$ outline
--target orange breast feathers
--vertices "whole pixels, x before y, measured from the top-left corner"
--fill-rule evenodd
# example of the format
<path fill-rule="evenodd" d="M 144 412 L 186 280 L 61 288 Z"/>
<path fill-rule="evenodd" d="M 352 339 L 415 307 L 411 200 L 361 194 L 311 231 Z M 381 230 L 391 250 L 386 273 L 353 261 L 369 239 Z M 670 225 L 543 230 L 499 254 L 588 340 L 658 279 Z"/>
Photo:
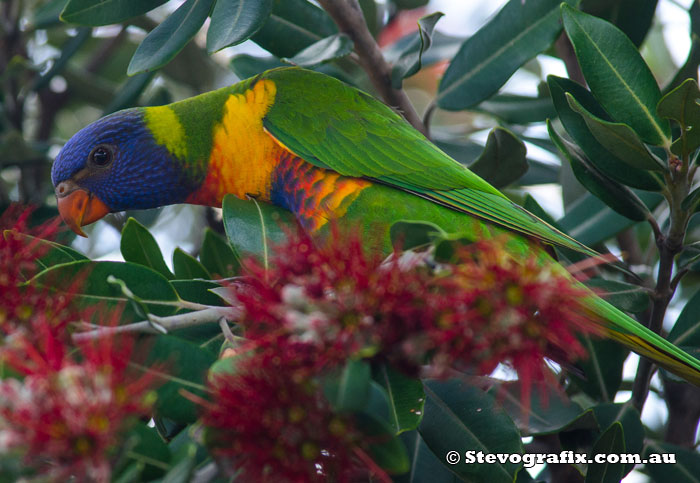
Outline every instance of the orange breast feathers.
<path fill-rule="evenodd" d="M 264 129 L 262 121 L 275 99 L 276 87 L 272 80 L 260 80 L 250 89 L 238 94 L 232 94 L 225 102 L 221 121 L 214 127 L 212 147 L 208 164 L 207 175 L 201 187 L 186 200 L 190 203 L 220 207 L 224 194 L 231 193 L 244 200 L 248 194 L 265 201 L 269 200 L 271 187 L 271 174 L 285 151 Z"/>

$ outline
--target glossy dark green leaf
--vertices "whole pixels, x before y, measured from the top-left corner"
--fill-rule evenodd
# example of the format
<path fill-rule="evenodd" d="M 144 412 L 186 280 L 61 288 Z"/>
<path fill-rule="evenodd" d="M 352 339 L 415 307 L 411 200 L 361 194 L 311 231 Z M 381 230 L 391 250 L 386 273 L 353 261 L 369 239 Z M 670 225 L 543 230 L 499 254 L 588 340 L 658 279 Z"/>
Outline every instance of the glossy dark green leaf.
<path fill-rule="evenodd" d="M 107 115 L 119 110 L 136 106 L 139 98 L 143 92 L 150 83 L 156 72 L 149 72 L 135 75 L 128 79 L 126 83 L 121 86 L 114 97 L 104 109 L 102 114 Z"/>
<path fill-rule="evenodd" d="M 150 428 L 144 422 L 137 422 L 130 430 L 127 434 L 125 440 L 132 444 L 133 446 L 126 455 L 126 459 L 140 463 L 145 463 L 142 474 L 142 477 L 147 481 L 162 476 L 171 459 L 171 453 L 168 447 L 159 436 L 154 428 Z"/>
<path fill-rule="evenodd" d="M 421 66 L 426 67 L 453 58 L 459 50 L 465 38 L 446 34 L 438 30 L 432 32 L 430 49 L 424 52 L 421 59 Z M 394 64 L 416 39 L 415 34 L 407 34 L 395 42 L 383 48 L 382 52 L 387 61 L 391 64 Z"/>
<path fill-rule="evenodd" d="M 667 339 L 677 345 L 700 347 L 700 291 L 697 291 L 686 303 L 674 324 L 672 329 Z"/>
<path fill-rule="evenodd" d="M 242 259 L 251 256 L 257 257 L 265 260 L 269 259 L 271 245 L 280 244 L 286 239 L 286 234 L 283 228 L 292 229 L 297 226 L 295 218 L 289 211 L 264 203 L 259 203 L 254 200 L 245 201 L 229 194 L 223 199 L 223 219 L 226 232 L 229 240 L 238 257 Z"/>
<path fill-rule="evenodd" d="M 212 279 L 211 275 L 208 271 L 199 261 L 178 247 L 173 251 L 173 267 L 175 276 L 180 279 L 190 279 L 201 278 L 207 280 Z"/>
<path fill-rule="evenodd" d="M 138 47 L 133 56 L 127 70 L 127 75 L 132 75 L 158 69 L 172 60 L 197 33 L 207 18 L 214 0 L 188 0 L 160 24 L 148 34 Z"/>
<path fill-rule="evenodd" d="M 561 29 L 558 8 L 561 0 L 536 0 L 525 2 L 521 0 L 510 0 L 490 21 L 471 37 L 466 40 L 446 71 L 440 84 L 437 99 L 439 107 L 449 110 L 462 110 L 476 105 L 494 94 L 522 64 L 544 50 L 555 40 Z"/>
<path fill-rule="evenodd" d="M 280 59 L 283 61 L 295 65 L 303 67 L 310 67 L 349 55 L 352 51 L 354 46 L 352 40 L 345 34 L 335 34 L 318 41 L 305 48 L 292 57 Z"/>
<path fill-rule="evenodd" d="M 643 457 L 651 462 L 643 467 L 648 472 L 654 482 L 660 482 L 697 483 L 700 479 L 696 476 L 700 474 L 700 455 L 697 451 L 668 443 L 663 443 L 652 440 L 648 440 L 644 449 Z"/>
<path fill-rule="evenodd" d="M 565 232 L 580 242 L 589 246 L 593 246 L 612 237 L 616 234 L 635 224 L 636 222 L 615 212 L 596 197 L 591 194 L 587 194 L 572 205 L 564 217 L 557 221 Z M 660 194 L 639 192 L 639 197 L 645 204 L 649 210 L 654 210 L 664 198 Z"/>
<path fill-rule="evenodd" d="M 632 220 L 639 221 L 646 220 L 650 213 L 642 201 L 628 188 L 604 176 L 589 164 L 577 150 L 575 147 L 560 137 L 548 121 L 547 125 L 550 136 L 570 164 L 576 179 L 589 191 L 604 202 L 611 208 L 620 214 Z"/>
<path fill-rule="evenodd" d="M 581 69 L 592 92 L 603 107 L 616 121 L 628 125 L 645 141 L 655 145 L 670 146 L 670 126 L 668 121 L 661 119 L 656 112 L 656 107 L 661 97 L 660 90 L 650 70 L 629 38 L 613 25 L 603 20 L 563 5 L 562 15 L 566 32 L 573 45 Z"/>
<path fill-rule="evenodd" d="M 685 246 L 679 255 L 676 261 L 679 269 L 686 269 L 694 271 L 700 271 L 700 242 L 695 242 Z"/>
<path fill-rule="evenodd" d="M 662 171 L 666 168 L 647 148 L 631 127 L 625 124 L 606 121 L 588 112 L 574 97 L 567 93 L 566 96 L 571 108 L 580 114 L 587 126 L 598 142 L 613 154 L 630 166 L 639 169 Z"/>
<path fill-rule="evenodd" d="M 253 56 L 246 54 L 239 54 L 231 58 L 230 65 L 231 70 L 241 79 L 246 79 L 253 76 L 270 69 L 285 66 L 278 58 L 273 56 L 259 57 Z"/>
<path fill-rule="evenodd" d="M 695 212 L 700 209 L 700 188 L 696 188 L 681 202 L 681 208 L 688 211 Z"/>
<path fill-rule="evenodd" d="M 519 382 L 509 382 L 495 385 L 489 392 L 514 421 L 523 435 L 553 434 L 570 424 L 582 414 L 583 410 L 578 404 L 572 401 L 564 394 L 549 386 L 540 390 L 531 391 L 530 401 L 524 401 L 521 390 L 522 386 Z"/>
<path fill-rule="evenodd" d="M 597 454 L 621 454 L 625 452 L 625 446 L 622 423 L 614 422 L 597 440 L 592 447 L 591 457 Z M 588 467 L 585 481 L 592 483 L 619 483 L 625 473 L 624 463 L 609 463 L 589 464 Z"/>
<path fill-rule="evenodd" d="M 489 134 L 484 150 L 475 162 L 469 166 L 470 170 L 498 188 L 509 185 L 521 177 L 528 169 L 528 164 L 526 158 L 526 149 L 524 144 L 519 138 L 509 131 L 500 127 L 496 127 Z"/>
<path fill-rule="evenodd" d="M 445 466 L 424 442 L 419 432 L 414 430 L 409 432 L 402 433 L 400 438 L 408 449 L 408 453 L 411 458 L 410 472 L 393 479 L 397 483 L 413 483 L 433 481 L 443 483 L 456 483 L 461 480 Z"/>
<path fill-rule="evenodd" d="M 509 124 L 525 124 L 537 122 L 542 122 L 548 118 L 553 118 L 556 114 L 552 101 L 551 96 L 533 97 L 510 94 L 498 94 L 474 107 L 474 110 L 490 114 Z"/>
<path fill-rule="evenodd" d="M 432 43 L 432 36 L 435 25 L 444 14 L 440 12 L 436 12 L 419 19 L 418 24 L 419 29 L 410 43 L 393 64 L 391 76 L 392 84 L 395 89 L 400 89 L 403 83 L 403 79 L 411 76 L 417 73 L 422 67 L 422 59 L 423 55 L 430 47 Z"/>
<path fill-rule="evenodd" d="M 444 231 L 438 226 L 429 222 L 400 220 L 394 223 L 390 228 L 390 236 L 392 244 L 395 248 L 403 250 L 425 247 L 432 243 L 436 238 L 445 235 Z"/>
<path fill-rule="evenodd" d="M 157 388 L 158 398 L 156 405 L 156 414 L 185 424 L 194 422 L 197 418 L 197 410 L 193 402 L 182 396 L 181 391 L 187 391 L 204 397 L 204 386 L 206 382 L 206 375 L 209 368 L 216 360 L 216 356 L 192 343 L 170 335 L 151 336 L 152 343 L 145 364 L 140 368 L 155 374 L 158 381 L 164 383 Z"/>
<path fill-rule="evenodd" d="M 391 429 L 386 422 L 372 417 L 366 414 L 358 414 L 355 419 L 358 427 L 362 432 L 369 443 L 369 454 L 377 465 L 390 474 L 402 474 L 407 472 L 410 467 L 410 461 L 405 447 L 401 440 L 397 437 L 392 435 Z"/>
<path fill-rule="evenodd" d="M 606 176 L 625 185 L 644 190 L 660 191 L 662 184 L 653 174 L 644 170 L 634 169 L 629 169 L 629 165 L 621 160 L 604 147 L 592 134 L 581 115 L 576 112 L 570 107 L 565 94 L 569 93 L 583 107 L 598 118 L 608 120 L 607 114 L 598 103 L 591 93 L 586 88 L 571 80 L 550 75 L 547 80 L 551 96 L 559 118 L 571 139 L 577 144 L 586 155 L 589 161 Z"/>
<path fill-rule="evenodd" d="M 586 358 L 578 361 L 577 365 L 581 368 L 584 374 L 584 379 L 574 374 L 571 376 L 575 383 L 579 387 L 587 394 L 596 400 L 612 401 L 621 384 L 623 366 L 629 352 L 626 348 L 617 342 L 610 340 L 592 338 L 589 334 L 579 338 L 587 354 Z"/>
<path fill-rule="evenodd" d="M 517 180 L 516 185 L 521 186 L 537 185 L 542 184 L 558 183 L 560 178 L 560 166 L 557 164 L 542 162 L 528 158 L 528 163 L 529 167 L 526 173 L 522 177 Z"/>
<path fill-rule="evenodd" d="M 69 0 L 50 0 L 36 8 L 32 13 L 32 23 L 35 28 L 40 29 L 47 29 L 60 23 L 59 15 L 65 7 L 68 1 Z"/>
<path fill-rule="evenodd" d="M 362 410 L 366 406 L 369 395 L 371 369 L 368 362 L 361 360 L 349 360 L 339 373 L 329 376 L 324 383 L 324 393 L 334 410 L 340 412 L 354 412 Z"/>
<path fill-rule="evenodd" d="M 129 300 L 117 285 L 106 281 L 110 275 L 119 280 L 123 281 L 131 292 L 144 301 L 150 312 L 156 315 L 172 315 L 176 308 L 149 302 L 154 301 L 176 302 L 179 300 L 176 292 L 167 279 L 157 272 L 147 267 L 129 262 L 118 262 L 81 260 L 52 267 L 36 275 L 29 283 L 45 287 L 51 290 L 68 292 L 72 294 L 77 302 L 90 307 L 100 304 L 110 307 L 117 303 L 123 303 Z M 126 305 L 122 318 L 132 319 L 139 316 L 130 305 Z"/>
<path fill-rule="evenodd" d="M 671 149 L 674 154 L 681 156 L 691 153 L 700 147 L 700 106 L 697 101 L 700 100 L 700 91 L 696 79 L 688 79 L 679 86 L 664 96 L 658 104 L 657 111 L 661 117 L 671 119 L 677 121 L 681 127 L 681 137 L 673 142 Z"/>
<path fill-rule="evenodd" d="M 94 26 L 108 25 L 121 22 L 125 20 L 145 13 L 166 2 L 168 0 L 70 0 L 61 13 L 60 17 L 63 22 Z"/>
<path fill-rule="evenodd" d="M 220 285 L 206 280 L 197 280 L 187 279 L 185 280 L 172 280 L 171 283 L 181 299 L 188 301 L 205 305 L 220 306 L 225 306 L 227 304 L 221 297 L 210 290 L 220 288 Z"/>
<path fill-rule="evenodd" d="M 389 399 L 390 416 L 389 421 L 395 434 L 400 434 L 417 428 L 422 417 L 425 400 L 425 396 L 422 383 L 419 379 L 410 377 L 385 364 L 380 364 L 374 378 L 386 389 Z"/>
<path fill-rule="evenodd" d="M 633 313 L 640 313 L 647 309 L 650 303 L 650 296 L 646 290 L 636 285 L 623 282 L 598 278 L 594 278 L 586 281 L 586 285 L 594 290 L 598 295 L 606 300 L 613 305 L 621 310 Z"/>
<path fill-rule="evenodd" d="M 305 48 L 322 39 L 337 33 L 337 27 L 325 11 L 305 0 L 274 0 L 271 14 L 263 25 L 252 38 L 254 42 L 277 57 L 292 57 Z"/>
<path fill-rule="evenodd" d="M 207 52 L 212 53 L 233 45 L 237 45 L 253 36 L 262 26 L 268 18 L 272 10 L 272 0 L 217 0 L 211 15 L 211 22 L 207 34 Z"/>
<path fill-rule="evenodd" d="M 199 256 L 201 262 L 210 274 L 224 278 L 238 274 L 240 268 L 240 264 L 231 247 L 224 238 L 207 227 Z"/>
<path fill-rule="evenodd" d="M 79 252 L 71 248 L 52 241 L 34 237 L 14 230 L 4 230 L 3 237 L 8 241 L 11 237 L 22 241 L 25 246 L 31 246 L 44 253 L 33 260 L 36 265 L 36 273 L 52 266 L 65 263 L 81 260 L 89 259 Z M 23 274 L 24 277 L 31 274 Z"/>
<path fill-rule="evenodd" d="M 593 411 L 600 426 L 601 431 L 605 431 L 616 422 L 621 423 L 623 428 L 624 445 L 628 453 L 640 454 L 643 448 L 645 433 L 644 427 L 641 421 L 639 412 L 629 403 L 606 403 L 593 407 Z M 630 472 L 634 465 L 626 464 L 624 473 Z"/>
<path fill-rule="evenodd" d="M 122 255 L 126 261 L 139 264 L 153 269 L 169 279 L 175 278 L 165 263 L 162 253 L 154 237 L 146 228 L 133 218 L 129 218 L 124 226 L 120 243 L 120 247 Z"/>
<path fill-rule="evenodd" d="M 423 419 L 420 424 L 419 431 L 426 444 L 438 458 L 442 462 L 462 478 L 471 481 L 488 481 L 494 483 L 512 483 L 519 466 L 513 463 L 477 464 L 459 464 L 450 466 L 444 461 L 449 451 L 458 451 L 464 456 L 465 451 L 482 451 L 486 453 L 523 453 L 523 448 L 519 432 L 510 417 L 498 407 L 494 399 L 479 389 L 459 380 L 438 381 L 430 380 L 424 382 L 426 397 Z"/>

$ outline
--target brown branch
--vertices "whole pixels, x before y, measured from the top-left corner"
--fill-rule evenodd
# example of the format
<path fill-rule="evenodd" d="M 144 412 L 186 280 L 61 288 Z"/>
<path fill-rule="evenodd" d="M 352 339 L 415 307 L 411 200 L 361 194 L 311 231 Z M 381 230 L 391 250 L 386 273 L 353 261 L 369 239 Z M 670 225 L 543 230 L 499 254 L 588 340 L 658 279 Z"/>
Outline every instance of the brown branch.
<path fill-rule="evenodd" d="M 354 47 L 359 57 L 360 63 L 368 75 L 373 85 L 384 101 L 389 105 L 397 109 L 411 125 L 424 134 L 427 134 L 425 126 L 405 93 L 402 89 L 393 89 L 391 81 L 391 66 L 386 62 L 380 49 L 367 27 L 361 8 L 356 0 L 318 0 L 322 6 L 338 26 L 340 31 L 348 35 L 354 43 Z"/>

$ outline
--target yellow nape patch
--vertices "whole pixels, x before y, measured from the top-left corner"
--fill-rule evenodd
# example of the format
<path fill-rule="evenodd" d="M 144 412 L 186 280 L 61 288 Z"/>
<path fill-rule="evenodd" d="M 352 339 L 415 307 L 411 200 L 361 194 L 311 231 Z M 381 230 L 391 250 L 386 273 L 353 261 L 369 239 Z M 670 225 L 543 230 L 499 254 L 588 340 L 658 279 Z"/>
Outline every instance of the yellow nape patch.
<path fill-rule="evenodd" d="M 187 147 L 184 129 L 177 116 L 173 110 L 168 106 L 157 106 L 146 108 L 144 117 L 147 125 L 157 143 L 166 147 L 171 154 L 180 159 L 185 159 L 187 155 Z"/>
<path fill-rule="evenodd" d="M 264 79 L 259 81 L 250 89 L 240 94 L 233 94 L 226 100 L 221 121 L 214 129 L 212 150 L 209 161 L 207 178 L 202 188 L 207 191 L 208 199 L 220 201 L 226 193 L 231 193 L 241 198 L 252 195 L 264 200 L 269 200 L 271 181 L 271 174 L 284 150 L 264 130 L 262 121 L 275 99 L 276 89 L 274 81 Z"/>

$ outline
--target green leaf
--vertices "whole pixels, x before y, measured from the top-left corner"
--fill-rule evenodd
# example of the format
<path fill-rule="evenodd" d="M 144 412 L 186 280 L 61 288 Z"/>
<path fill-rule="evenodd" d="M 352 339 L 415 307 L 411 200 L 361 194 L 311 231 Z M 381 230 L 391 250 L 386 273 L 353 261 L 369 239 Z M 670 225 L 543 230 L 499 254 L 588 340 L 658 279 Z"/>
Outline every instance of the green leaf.
<path fill-rule="evenodd" d="M 509 124 L 525 124 L 537 122 L 541 122 L 556 115 L 552 101 L 549 95 L 538 97 L 534 97 L 509 94 L 497 94 L 489 99 L 478 104 L 473 110 L 490 114 Z"/>
<path fill-rule="evenodd" d="M 529 401 L 523 400 L 521 382 L 507 382 L 495 385 L 488 392 L 508 414 L 518 427 L 523 435 L 553 434 L 568 426 L 582 414 L 582 408 L 560 391 L 549 386 L 531 392 L 531 397 Z"/>
<path fill-rule="evenodd" d="M 645 435 L 644 427 L 641 421 L 639 412 L 629 403 L 622 404 L 616 403 L 605 403 L 592 408 L 602 431 L 606 431 L 616 422 L 621 423 L 623 428 L 623 435 L 625 451 L 629 453 L 638 454 L 642 453 Z M 633 469 L 634 464 L 626 464 L 623 474 L 627 473 Z"/>
<path fill-rule="evenodd" d="M 619 388 L 622 381 L 622 372 L 624 363 L 629 353 L 625 347 L 614 341 L 603 339 L 594 339 L 587 335 L 579 337 L 588 357 L 576 363 L 583 370 L 585 379 L 573 374 L 571 376 L 576 385 L 595 400 L 612 401 Z"/>
<path fill-rule="evenodd" d="M 660 482 L 671 481 L 675 483 L 696 483 L 700 480 L 697 476 L 700 472 L 700 455 L 697 451 L 676 445 L 649 440 L 644 450 L 643 457 L 651 461 L 643 467 L 649 474 L 653 481 Z"/>
<path fill-rule="evenodd" d="M 700 249 L 700 242 L 695 242 L 685 246 L 679 255 L 676 262 L 679 269 L 686 269 L 694 271 L 700 270 Z"/>
<path fill-rule="evenodd" d="M 585 158 L 577 151 L 575 147 L 560 137 L 548 121 L 547 126 L 551 138 L 560 150 L 569 163 L 576 178 L 584 187 L 618 213 L 632 220 L 639 221 L 644 221 L 651 215 L 645 204 L 628 188 L 606 177 L 589 164 Z"/>
<path fill-rule="evenodd" d="M 137 48 L 128 66 L 127 74 L 132 75 L 158 69 L 172 60 L 198 32 L 208 15 L 214 0 L 187 0 L 174 12 L 168 16 L 165 20 L 149 33 Z"/>
<path fill-rule="evenodd" d="M 700 187 L 693 190 L 681 203 L 681 208 L 688 211 L 697 212 L 700 207 Z"/>
<path fill-rule="evenodd" d="M 178 247 L 173 251 L 173 265 L 175 276 L 180 279 L 192 279 L 199 278 L 207 280 L 212 279 L 211 275 L 208 271 L 199 261 Z"/>
<path fill-rule="evenodd" d="M 520 178 L 528 169 L 528 164 L 526 160 L 526 149 L 524 144 L 519 138 L 509 131 L 500 127 L 495 127 L 489 134 L 483 151 L 476 161 L 468 168 L 497 188 L 501 188 L 510 184 Z"/>
<path fill-rule="evenodd" d="M 174 289 L 167 279 L 157 272 L 147 267 L 129 262 L 118 262 L 81 260 L 52 267 L 38 274 L 28 282 L 51 290 L 71 293 L 77 302 L 84 306 L 93 307 L 98 304 L 104 304 L 105 308 L 112 307 L 116 304 L 129 302 L 119 287 L 107 281 L 110 275 L 124 282 L 135 295 L 144 301 L 146 306 L 151 313 L 162 316 L 171 315 L 176 311 L 175 307 L 164 305 L 157 302 L 177 302 L 179 299 Z M 124 319 L 144 318 L 131 304 L 127 304 L 122 315 Z"/>
<path fill-rule="evenodd" d="M 181 299 L 192 302 L 206 305 L 219 306 L 226 306 L 227 304 L 221 297 L 210 289 L 222 288 L 216 283 L 205 280 L 198 280 L 188 279 L 186 280 L 174 280 L 170 282 L 175 289 Z"/>
<path fill-rule="evenodd" d="M 211 22 L 207 34 L 207 52 L 211 54 L 227 47 L 239 44 L 253 36 L 262 26 L 268 18 L 272 10 L 272 0 L 217 0 L 211 15 Z"/>
<path fill-rule="evenodd" d="M 254 42 L 277 57 L 292 57 L 305 48 L 322 39 L 330 36 L 338 32 L 336 25 L 325 11 L 305 0 L 274 0 L 271 14 L 261 28 L 252 38 Z"/>
<path fill-rule="evenodd" d="M 41 29 L 46 29 L 54 26 L 60 23 L 59 15 L 64 8 L 68 1 L 69 0 L 49 0 L 49 1 L 35 9 L 32 13 L 32 23 L 34 28 Z"/>
<path fill-rule="evenodd" d="M 162 253 L 154 237 L 146 228 L 133 218 L 129 218 L 126 223 L 122 231 L 122 235 L 120 245 L 121 252 L 125 261 L 139 264 L 153 269 L 169 279 L 175 278 L 165 263 Z"/>
<path fill-rule="evenodd" d="M 375 379 L 385 388 L 389 397 L 390 423 L 395 434 L 400 434 L 406 431 L 417 429 L 422 417 L 425 400 L 422 382 L 418 379 L 407 376 L 386 364 L 380 364 Z"/>
<path fill-rule="evenodd" d="M 181 391 L 187 391 L 204 397 L 204 386 L 206 382 L 206 375 L 209 368 L 216 360 L 216 356 L 192 343 L 171 335 L 151 336 L 152 344 L 145 365 L 141 369 L 156 375 L 156 380 L 164 383 L 157 388 L 158 399 L 155 407 L 157 415 L 168 418 L 181 423 L 188 424 L 197 420 L 197 410 L 194 403 L 182 396 Z"/>
<path fill-rule="evenodd" d="M 402 433 L 400 438 L 408 449 L 408 453 L 411 457 L 410 472 L 393 479 L 397 483 L 411 483 L 424 482 L 457 483 L 459 480 L 457 476 L 444 466 L 441 460 L 431 451 L 422 438 L 419 432 L 414 430 L 409 432 Z"/>
<path fill-rule="evenodd" d="M 659 116 L 677 121 L 681 127 L 681 136 L 673 142 L 671 149 L 674 154 L 680 156 L 691 153 L 700 147 L 700 105 L 697 103 L 700 98 L 700 91 L 696 79 L 687 79 L 679 86 L 664 96 L 660 101 L 657 107 L 657 111 Z"/>
<path fill-rule="evenodd" d="M 437 12 L 423 17 L 418 22 L 418 32 L 414 34 L 414 38 L 393 64 L 391 74 L 392 86 L 396 89 L 401 89 L 403 83 L 403 79 L 411 76 L 417 73 L 422 67 L 422 59 L 423 55 L 430 47 L 432 43 L 432 33 L 437 22 L 444 14 L 441 12 Z"/>
<path fill-rule="evenodd" d="M 235 252 L 241 260 L 252 255 L 264 260 L 266 264 L 269 257 L 271 245 L 282 243 L 286 238 L 286 234 L 283 228 L 292 229 L 297 226 L 295 217 L 287 210 L 265 203 L 259 203 L 254 200 L 244 201 L 228 193 L 224 198 L 222 206 L 224 226 L 229 240 Z"/>
<path fill-rule="evenodd" d="M 324 384 L 324 394 L 335 411 L 340 412 L 353 412 L 360 411 L 366 406 L 369 394 L 370 376 L 371 370 L 369 365 L 366 361 L 360 360 L 349 360 L 340 372 L 329 377 Z"/>
<path fill-rule="evenodd" d="M 407 472 L 410 467 L 410 461 L 405 447 L 399 438 L 392 435 L 390 427 L 383 421 L 363 413 L 356 414 L 356 424 L 369 443 L 369 454 L 377 465 L 386 471 L 391 474 L 401 474 Z"/>
<path fill-rule="evenodd" d="M 440 381 L 429 380 L 424 382 L 426 397 L 423 419 L 420 424 L 419 431 L 425 442 L 441 462 L 445 462 L 447 453 L 455 450 L 463 454 L 467 451 L 482 451 L 486 453 L 523 453 L 523 448 L 519 432 L 510 418 L 502 409 L 498 408 L 494 399 L 479 389 L 459 380 Z M 494 483 L 512 483 L 519 466 L 509 462 L 484 465 L 462 463 L 447 467 L 464 479 L 471 481 L 488 481 Z"/>
<path fill-rule="evenodd" d="M 107 25 L 121 22 L 128 19 L 145 13 L 166 2 L 168 0 L 70 0 L 61 13 L 60 19 L 65 22 L 91 26 L 96 26 Z"/>
<path fill-rule="evenodd" d="M 432 223 L 421 221 L 400 220 L 391 225 L 390 230 L 390 237 L 392 245 L 395 249 L 407 250 L 425 247 L 433 243 L 438 238 L 447 234 L 440 227 Z"/>
<path fill-rule="evenodd" d="M 498 90 L 519 67 L 534 56 L 543 51 L 555 40 L 561 29 L 558 11 L 559 0 L 510 0 L 490 21 L 471 37 L 466 40 L 446 71 L 439 86 L 437 101 L 439 107 L 449 110 L 459 110 L 471 107 L 488 98 Z"/>
<path fill-rule="evenodd" d="M 223 278 L 237 275 L 240 268 L 240 264 L 230 246 L 225 239 L 207 227 L 199 256 L 200 260 L 202 264 L 210 274 Z"/>
<path fill-rule="evenodd" d="M 580 114 L 590 131 L 601 145 L 630 166 L 640 169 L 664 171 L 665 167 L 646 147 L 634 131 L 627 124 L 609 122 L 599 118 L 586 110 L 574 97 L 567 93 L 566 97 L 571 108 Z"/>
<path fill-rule="evenodd" d="M 132 461 L 144 464 L 142 476 L 144 482 L 162 476 L 171 458 L 171 453 L 168 447 L 159 436 L 155 429 L 148 427 L 144 422 L 138 422 L 131 428 L 124 441 L 133 444 L 131 448 L 126 454 L 126 459 Z"/>
<path fill-rule="evenodd" d="M 283 62 L 303 67 L 310 67 L 349 55 L 352 51 L 354 45 L 352 40 L 345 34 L 335 34 L 318 41 L 307 47 L 290 58 L 281 58 Z"/>
<path fill-rule="evenodd" d="M 629 38 L 613 25 L 603 20 L 576 10 L 566 5 L 562 5 L 562 15 L 566 32 L 573 45 L 580 67 L 591 90 L 604 109 L 617 121 L 630 126 L 645 141 L 653 145 L 670 146 L 670 124 L 656 115 L 656 107 L 661 97 L 660 90 L 650 70 Z"/>
<path fill-rule="evenodd" d="M 284 66 L 285 64 L 281 62 L 276 56 L 257 57 L 246 54 L 238 54 L 231 58 L 230 64 L 230 68 L 240 79 L 247 79 L 267 70 Z"/>
<path fill-rule="evenodd" d="M 41 252 L 44 252 L 42 256 L 33 260 L 36 265 L 37 271 L 40 271 L 55 265 L 81 260 L 89 259 L 79 252 L 71 248 L 52 241 L 34 237 L 14 230 L 5 230 L 3 233 L 5 240 L 15 239 L 22 240 L 24 245 L 34 247 Z M 29 275 L 22 273 L 25 278 Z"/>
<path fill-rule="evenodd" d="M 122 85 L 114 97 L 104 109 L 102 113 L 103 116 L 110 114 L 119 110 L 135 106 L 139 98 L 143 92 L 150 83 L 156 73 L 153 70 L 152 72 L 137 74 L 128 79 L 126 83 Z"/>
<path fill-rule="evenodd" d="M 700 290 L 698 290 L 686 303 L 668 336 L 668 340 L 676 345 L 700 347 Z"/>
<path fill-rule="evenodd" d="M 197 448 L 195 444 L 191 443 L 179 450 L 174 460 L 176 463 L 164 476 L 161 481 L 163 483 L 186 483 L 190 482 L 195 469 L 196 461 Z"/>
<path fill-rule="evenodd" d="M 547 80 L 551 96 L 559 118 L 571 139 L 581 148 L 590 162 L 605 175 L 618 182 L 636 188 L 654 191 L 660 191 L 662 184 L 654 175 L 644 170 L 629 169 L 629 165 L 621 160 L 600 144 L 589 129 L 581 115 L 576 112 L 570 107 L 565 94 L 569 94 L 586 110 L 599 118 L 607 120 L 607 114 L 588 90 L 579 84 L 571 80 L 550 75 Z"/>
<path fill-rule="evenodd" d="M 621 423 L 615 421 L 597 440 L 592 447 L 591 458 L 598 454 L 621 454 L 625 452 L 625 445 L 624 441 L 623 428 Z M 602 463 L 598 464 L 589 464 L 586 475 L 585 481 L 592 483 L 619 483 L 625 474 L 623 463 Z"/>
<path fill-rule="evenodd" d="M 557 221 L 564 231 L 577 240 L 589 246 L 593 246 L 608 239 L 635 224 L 636 222 L 613 211 L 596 197 L 590 194 L 586 194 L 573 204 L 564 217 Z M 649 210 L 654 210 L 664 198 L 658 193 L 638 193 L 640 198 L 645 204 Z"/>
<path fill-rule="evenodd" d="M 646 310 L 650 304 L 650 297 L 647 291 L 640 286 L 619 281 L 600 279 L 602 278 L 591 278 L 584 283 L 589 287 L 593 289 L 599 296 L 621 310 L 633 313 L 640 313 Z"/>

